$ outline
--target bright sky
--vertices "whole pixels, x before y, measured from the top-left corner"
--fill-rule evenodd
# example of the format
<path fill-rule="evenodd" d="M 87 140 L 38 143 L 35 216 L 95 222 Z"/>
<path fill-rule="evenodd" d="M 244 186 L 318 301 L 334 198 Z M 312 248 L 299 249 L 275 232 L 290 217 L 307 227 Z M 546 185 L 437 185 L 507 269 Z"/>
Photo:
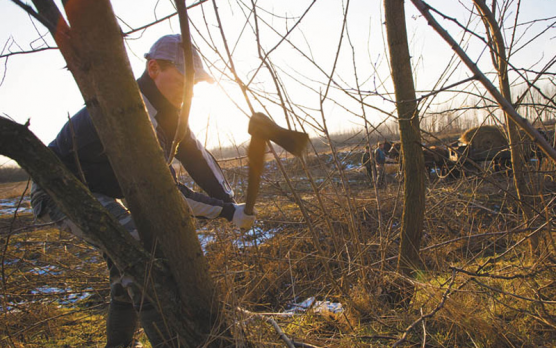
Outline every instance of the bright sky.
<path fill-rule="evenodd" d="M 71 75 L 64 67 L 65 63 L 57 49 L 30 54 L 20 54 L 0 59 L 0 114 L 9 116 L 21 124 L 30 119 L 32 130 L 46 145 L 54 138 L 67 119 L 83 106 L 83 100 Z M 341 33 L 346 0 L 318 0 L 312 7 L 300 25 L 293 30 L 286 41 L 272 51 L 269 56 L 292 103 L 307 122 L 308 130 L 315 133 L 308 124 L 322 124 L 320 96 L 326 92 L 327 76 L 332 72 Z M 212 85 L 202 83 L 196 86 L 191 117 L 191 128 L 209 147 L 226 146 L 232 143 L 240 144 L 247 140 L 247 105 L 235 82 L 220 73 L 224 66 L 221 57 L 227 58 L 217 24 L 213 3 L 209 1 L 188 11 L 194 24 L 193 39 L 212 66 L 206 68 L 220 83 Z M 382 0 L 353 0 L 349 2 L 348 23 L 333 79 L 345 89 L 356 88 L 354 61 L 357 69 L 357 77 L 362 90 L 384 93 L 384 97 L 367 98 L 367 102 L 389 114 L 395 110 L 386 92 L 393 92 L 389 78 L 388 60 L 385 51 Z M 283 111 L 271 102 L 277 100 L 274 82 L 265 68 L 258 71 L 260 61 L 252 28 L 245 25 L 249 2 L 219 0 L 217 4 L 228 44 L 233 51 L 234 63 L 240 77 L 244 82 L 253 79 L 250 86 L 258 92 L 261 104 L 254 102 L 256 110 L 264 111 L 263 105 L 279 124 L 286 125 Z M 519 46 L 549 27 L 547 32 L 511 58 L 516 67 L 539 70 L 556 55 L 556 0 L 530 0 L 524 3 L 518 23 L 530 23 L 517 26 Z M 442 74 L 452 54 L 450 48 L 437 36 L 416 11 L 410 1 L 406 1 L 408 30 L 418 92 L 430 89 Z M 3 0 L 0 4 L 0 31 L 1 55 L 44 47 L 46 43 L 55 46 L 47 30 L 9 0 Z M 259 28 L 262 47 L 268 52 L 282 39 L 273 31 L 286 34 L 314 1 L 304 0 L 266 0 L 258 2 Z M 140 27 L 174 12 L 171 0 L 113 0 L 112 4 L 124 32 Z M 336 132 L 361 127 L 361 106 L 334 88 L 322 106 L 329 131 Z M 145 62 L 143 55 L 157 38 L 165 34 L 180 32 L 177 16 L 145 30 L 131 35 L 126 40 L 131 66 L 137 78 L 143 71 Z M 429 4 L 464 24 L 468 21 L 472 7 L 470 1 L 430 0 Z M 492 71 L 489 57 L 478 40 L 465 36 L 465 42 L 471 55 L 485 70 Z M 462 38 L 462 30 L 446 20 L 439 19 L 456 39 Z M 377 124 L 385 117 L 383 113 L 365 107 L 368 119 Z M 455 71 L 450 79 L 452 83 L 470 76 L 466 68 Z M 483 24 L 473 17 L 470 27 L 480 35 L 484 34 Z M 509 34 L 513 27 L 515 9 L 506 25 Z M 551 18 L 534 24 L 531 20 Z"/>

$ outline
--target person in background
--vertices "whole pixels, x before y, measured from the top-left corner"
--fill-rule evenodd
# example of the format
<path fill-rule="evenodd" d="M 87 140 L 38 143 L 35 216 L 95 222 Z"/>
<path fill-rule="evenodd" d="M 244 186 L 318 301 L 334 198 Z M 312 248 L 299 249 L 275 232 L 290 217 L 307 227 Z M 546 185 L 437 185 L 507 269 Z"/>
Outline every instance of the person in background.
<path fill-rule="evenodd" d="M 384 151 L 385 142 L 378 142 L 377 147 L 374 154 L 375 156 L 376 167 L 377 175 L 377 186 L 380 187 L 384 187 L 386 184 L 385 175 L 385 171 L 386 155 Z"/>
<path fill-rule="evenodd" d="M 370 181 L 373 182 L 372 166 L 372 162 L 370 150 L 370 147 L 367 145 L 363 154 L 362 157 L 361 161 L 362 165 L 366 168 L 366 172 L 368 176 Z"/>
<path fill-rule="evenodd" d="M 87 110 L 83 108 L 66 123 L 49 147 L 76 176 L 85 178 L 85 183 L 95 197 L 129 232 L 135 239 L 140 240 L 132 216 L 120 200 L 125 198 Z M 184 60 L 181 35 L 166 35 L 157 40 L 146 55 L 146 69 L 137 82 L 159 143 L 167 159 L 170 155 L 170 147 L 176 131 L 184 93 Z M 250 229 L 256 216 L 244 214 L 244 204 L 235 203 L 233 193 L 216 161 L 189 130 L 180 143 L 175 157 L 183 166 L 192 178 L 209 196 L 193 191 L 178 180 L 175 170 L 169 166 L 177 186 L 195 217 L 210 219 L 222 218 L 232 222 L 239 228 Z M 110 277 L 110 302 L 107 323 L 107 347 L 142 347 L 141 343 L 134 339 L 134 334 L 140 322 L 153 347 L 171 347 L 179 345 L 176 336 L 158 313 L 154 305 L 144 300 L 137 285 L 131 282 L 106 256 Z M 55 221 L 63 228 L 82 238 L 86 239 L 81 230 L 65 216 L 46 193 L 38 185 L 32 184 L 31 201 L 35 217 L 42 222 Z M 204 69 L 198 52 L 193 50 L 195 83 L 203 81 L 212 82 L 212 78 Z M 79 163 L 75 160 L 74 149 L 76 149 Z M 87 241 L 97 247 L 92 241 Z"/>

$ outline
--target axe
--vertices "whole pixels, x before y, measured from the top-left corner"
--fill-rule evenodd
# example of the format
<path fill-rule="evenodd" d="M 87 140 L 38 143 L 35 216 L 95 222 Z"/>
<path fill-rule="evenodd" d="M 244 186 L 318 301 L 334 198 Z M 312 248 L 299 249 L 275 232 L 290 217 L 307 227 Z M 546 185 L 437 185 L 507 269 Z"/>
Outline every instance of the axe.
<path fill-rule="evenodd" d="M 264 158 L 267 141 L 272 141 L 286 150 L 296 156 L 301 156 L 308 142 L 309 136 L 305 133 L 289 130 L 278 126 L 267 116 L 261 113 L 254 113 L 249 122 L 248 132 L 251 136 L 251 138 L 247 153 L 249 164 L 247 193 L 244 212 L 249 215 L 253 215 L 255 202 L 259 191 L 261 175 L 264 167 Z"/>

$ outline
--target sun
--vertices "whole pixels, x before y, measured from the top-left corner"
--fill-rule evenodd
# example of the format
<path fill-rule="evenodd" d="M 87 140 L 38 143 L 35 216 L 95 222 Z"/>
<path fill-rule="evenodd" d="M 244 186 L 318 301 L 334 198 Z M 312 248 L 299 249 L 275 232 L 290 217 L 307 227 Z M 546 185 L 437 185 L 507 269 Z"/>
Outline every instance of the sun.
<path fill-rule="evenodd" d="M 237 105 L 246 105 L 238 88 L 237 92 L 232 90 L 225 93 L 217 83 L 211 84 L 202 81 L 195 86 L 190 117 L 190 128 L 197 138 L 202 143 L 209 149 L 214 148 L 233 146 L 239 146 L 250 138 L 247 131 L 249 119 L 230 98 L 235 98 Z"/>

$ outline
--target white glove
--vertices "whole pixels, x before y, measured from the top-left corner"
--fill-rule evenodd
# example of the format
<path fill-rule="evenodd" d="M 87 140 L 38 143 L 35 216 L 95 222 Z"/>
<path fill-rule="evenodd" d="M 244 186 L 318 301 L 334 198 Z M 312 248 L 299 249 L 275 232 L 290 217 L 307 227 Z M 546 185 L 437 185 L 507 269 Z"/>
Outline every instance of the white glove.
<path fill-rule="evenodd" d="M 256 215 L 256 210 L 254 210 L 254 214 L 253 215 L 249 215 L 245 214 L 244 210 L 245 208 L 245 204 L 234 204 L 235 211 L 233 217 L 232 221 L 235 225 L 235 226 L 239 228 L 248 230 L 251 229 L 254 223 Z"/>

